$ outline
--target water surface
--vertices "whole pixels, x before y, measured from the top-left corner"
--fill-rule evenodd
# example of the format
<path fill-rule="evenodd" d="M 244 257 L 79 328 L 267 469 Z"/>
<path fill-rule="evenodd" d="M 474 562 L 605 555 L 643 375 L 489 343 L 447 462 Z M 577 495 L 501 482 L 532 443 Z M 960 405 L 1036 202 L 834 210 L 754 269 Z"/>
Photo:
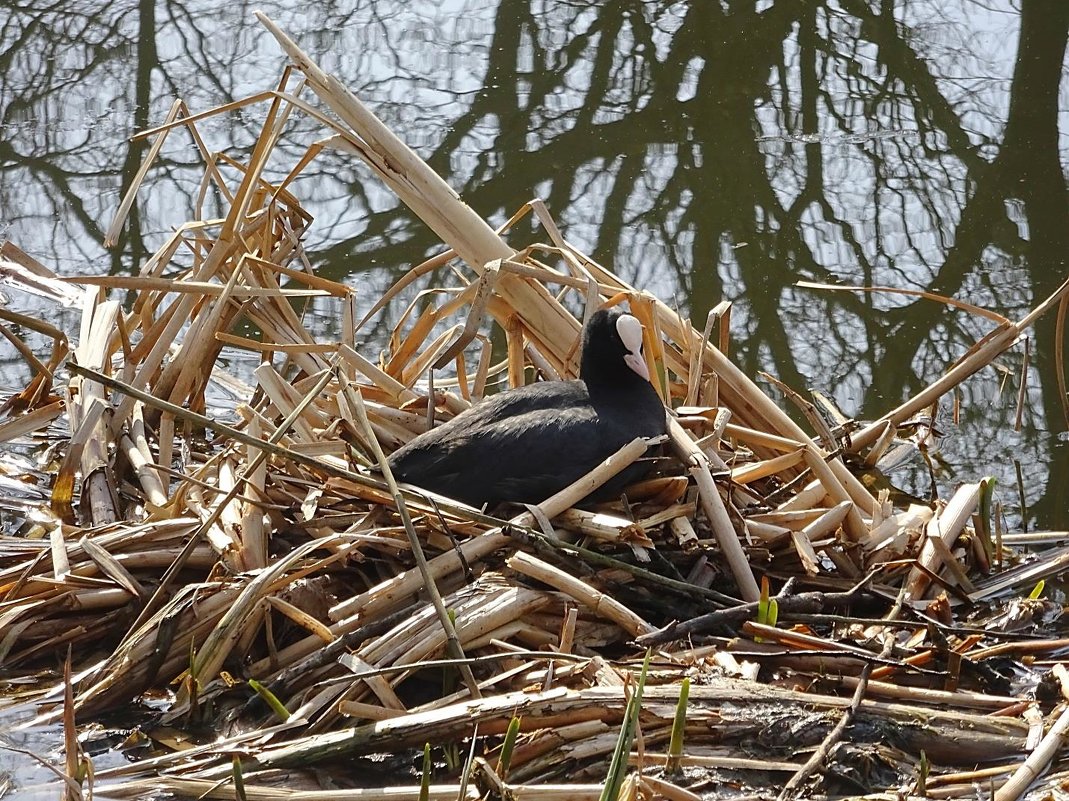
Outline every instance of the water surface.
<path fill-rule="evenodd" d="M 928 300 L 885 294 L 826 293 L 795 287 L 798 280 L 930 290 L 1020 318 L 1068 276 L 1069 237 L 1066 166 L 1069 149 L 1069 89 L 1065 77 L 1069 4 L 1061 0 L 840 0 L 836 2 L 751 2 L 545 3 L 529 0 L 324 3 L 67 2 L 6 4 L 0 16 L 0 233 L 62 273 L 132 273 L 174 227 L 190 217 L 201 169 L 189 138 L 172 136 L 116 248 L 102 248 L 103 234 L 145 151 L 128 137 L 162 119 L 176 97 L 198 111 L 272 87 L 284 57 L 251 13 L 260 7 L 351 88 L 488 219 L 499 224 L 530 197 L 542 197 L 570 240 L 635 284 L 658 294 L 700 323 L 721 299 L 733 302 L 733 357 L 749 375 L 766 370 L 797 389 L 818 388 L 852 417 L 876 417 L 934 379 L 992 326 Z M 1069 528 L 1069 449 L 1056 381 L 1053 317 L 1032 331 L 1021 431 L 1012 430 L 1025 346 L 1007 353 L 939 406 L 935 490 L 945 498 L 959 482 L 995 474 L 1011 527 Z M 307 170 L 294 189 L 316 219 L 308 244 L 318 270 L 358 287 L 365 308 L 402 272 L 438 247 L 434 236 L 358 163 L 328 152 Z M 246 154 L 264 110 L 253 106 L 201 125 L 210 147 Z M 291 129 L 279 153 L 293 164 L 323 131 L 302 120 Z M 929 472 L 917 458 L 892 478 L 920 495 L 930 492 Z M 10 348 L 2 354 L 4 385 L 19 386 L 27 371 Z M 335 336 L 338 318 L 324 307 L 317 324 L 323 337 Z M 76 313 L 45 312 L 74 333 Z M 393 320 L 385 313 L 367 348 Z M 36 308 L 19 294 L 15 308 Z"/>

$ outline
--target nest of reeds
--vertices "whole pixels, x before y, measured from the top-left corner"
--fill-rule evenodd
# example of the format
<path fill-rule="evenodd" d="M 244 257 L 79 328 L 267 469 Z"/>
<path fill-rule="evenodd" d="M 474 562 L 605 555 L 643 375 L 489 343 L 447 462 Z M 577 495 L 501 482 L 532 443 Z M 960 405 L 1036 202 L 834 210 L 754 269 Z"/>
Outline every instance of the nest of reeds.
<path fill-rule="evenodd" d="M 53 381 L 69 350 L 62 332 L 39 325 L 57 344 L 29 386 L 8 402 L 0 440 L 23 438 L 64 419 L 69 426 L 48 498 L 0 550 L 0 655 L 8 675 L 66 666 L 55 690 L 38 681 L 29 698 L 67 727 L 68 793 L 87 775 L 75 728 L 147 698 L 153 711 L 127 712 L 151 739 L 162 725 L 187 732 L 182 747 L 159 735 L 148 755 L 95 774 L 98 795 L 133 798 L 158 789 L 182 796 L 280 797 L 321 783 L 324 768 L 338 789 L 322 798 L 698 798 L 760 793 L 917 791 L 952 796 L 977 783 L 1013 786 L 1030 728 L 1020 688 L 1046 671 L 1009 661 L 1026 650 L 1035 657 L 1065 645 L 1019 638 L 1051 610 L 1043 600 L 1006 596 L 1062 569 L 1065 553 L 1007 571 L 984 509 L 989 489 L 967 484 L 945 503 L 896 506 L 887 490 L 873 495 L 856 475 L 892 447 L 900 425 L 1010 345 L 1031 319 L 1003 322 L 943 380 L 867 427 L 831 426 L 805 406 L 817 435 L 807 433 L 728 360 L 726 309 L 717 309 L 698 330 L 665 303 L 635 289 L 567 243 L 540 202 L 530 203 L 496 233 L 348 92 L 264 18 L 295 64 L 273 91 L 247 99 L 269 107 L 248 163 L 206 149 L 197 131 L 198 116 L 178 102 L 153 139 L 140 175 L 147 176 L 167 137 L 186 130 L 203 151 L 204 185 L 229 201 L 225 218 L 188 221 L 133 277 L 83 278 L 82 324 L 63 387 Z M 639 440 L 571 489 L 528 509 L 477 510 L 403 486 L 378 472 L 386 452 L 483 397 L 490 384 L 574 377 L 581 317 L 600 304 L 626 302 L 646 327 L 651 375 L 672 415 L 669 447 L 654 476 L 598 510 L 574 507 L 597 482 L 647 449 Z M 444 252 L 412 270 L 360 319 L 353 290 L 315 275 L 301 241 L 312 220 L 292 190 L 300 173 L 325 146 L 358 156 L 443 239 Z M 263 358 L 229 425 L 206 416 L 206 388 L 240 384 L 219 365 L 225 347 L 249 349 Z M 330 130 L 278 183 L 263 178 L 288 119 L 309 114 Z M 70 303 L 70 286 L 7 243 L 3 265 L 19 284 Z M 357 346 L 364 325 L 437 276 L 400 314 L 383 353 Z M 342 321 L 340 341 L 317 339 L 298 310 L 308 298 L 331 298 Z M 546 239 L 515 247 L 507 230 L 526 214 L 534 214 Z M 134 200 L 135 184 L 108 236 L 114 238 Z M 240 322 L 255 327 L 256 338 L 231 333 Z"/>

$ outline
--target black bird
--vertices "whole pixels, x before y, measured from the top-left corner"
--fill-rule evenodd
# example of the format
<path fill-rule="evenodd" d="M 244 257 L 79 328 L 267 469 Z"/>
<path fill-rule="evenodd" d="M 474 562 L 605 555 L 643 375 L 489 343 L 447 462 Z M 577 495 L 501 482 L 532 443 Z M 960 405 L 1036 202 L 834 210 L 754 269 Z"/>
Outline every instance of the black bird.
<path fill-rule="evenodd" d="M 666 410 L 651 383 L 642 352 L 642 325 L 635 317 L 618 308 L 595 311 L 584 329 L 579 380 L 539 382 L 503 392 L 486 399 L 447 422 L 414 438 L 389 456 L 389 465 L 397 479 L 478 507 L 505 501 L 539 503 L 578 479 L 637 436 L 656 437 L 666 433 Z M 640 461 L 621 472 L 594 495 L 608 498 L 647 473 L 648 466 Z"/>

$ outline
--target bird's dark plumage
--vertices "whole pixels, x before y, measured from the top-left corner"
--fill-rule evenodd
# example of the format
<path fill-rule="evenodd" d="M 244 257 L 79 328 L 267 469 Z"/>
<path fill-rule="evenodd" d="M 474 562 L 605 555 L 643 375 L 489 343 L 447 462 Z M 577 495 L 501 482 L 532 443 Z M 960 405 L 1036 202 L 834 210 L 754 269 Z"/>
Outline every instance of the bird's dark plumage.
<path fill-rule="evenodd" d="M 666 411 L 651 383 L 641 356 L 641 326 L 635 318 L 619 309 L 601 309 L 593 315 L 583 331 L 580 380 L 538 382 L 494 395 L 445 423 L 413 439 L 389 456 L 390 467 L 398 479 L 475 506 L 503 501 L 538 503 L 574 482 L 635 437 L 656 437 L 666 432 Z M 648 468 L 638 462 L 613 479 L 600 494 L 607 495 L 644 476 Z"/>

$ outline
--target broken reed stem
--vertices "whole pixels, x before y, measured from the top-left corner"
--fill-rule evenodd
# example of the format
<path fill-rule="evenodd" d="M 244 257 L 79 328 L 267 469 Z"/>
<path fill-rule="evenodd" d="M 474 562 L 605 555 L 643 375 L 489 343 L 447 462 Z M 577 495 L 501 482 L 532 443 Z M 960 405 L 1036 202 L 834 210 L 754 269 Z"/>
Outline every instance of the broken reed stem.
<path fill-rule="evenodd" d="M 944 508 L 929 521 L 926 527 L 926 534 L 931 541 L 926 541 L 921 551 L 917 566 L 911 573 L 906 584 L 907 600 L 913 601 L 920 600 L 924 591 L 930 583 L 929 575 L 937 572 L 944 560 L 944 556 L 970 519 L 979 501 L 980 483 L 969 483 L 961 486 Z M 941 550 L 933 542 L 937 537 L 947 547 Z"/>
<path fill-rule="evenodd" d="M 362 395 L 358 390 L 354 390 L 351 383 L 335 368 L 334 373 L 342 389 L 357 414 L 364 431 L 403 523 L 413 555 L 427 592 L 446 636 L 446 649 L 450 656 L 458 660 L 466 659 L 463 649 L 448 611 L 436 584 L 401 492 L 384 453 L 368 418 Z M 469 664 L 463 663 L 458 666 L 465 683 L 473 698 L 478 699 L 482 696 Z"/>
<path fill-rule="evenodd" d="M 518 552 L 507 560 L 507 564 L 514 570 L 551 586 L 589 608 L 600 616 L 612 621 L 633 637 L 637 637 L 653 633 L 656 629 L 622 604 L 603 592 L 543 561 L 523 552 Z"/>
<path fill-rule="evenodd" d="M 991 712 L 1001 712 L 1020 703 L 1020 698 L 959 690 L 951 691 L 898 685 L 869 678 L 868 689 L 871 695 L 916 703 L 942 706 L 946 708 L 959 707 L 984 710 Z M 857 677 L 843 676 L 838 679 L 840 684 L 849 689 L 856 688 Z M 884 676 L 889 668 L 880 668 Z"/>
<path fill-rule="evenodd" d="M 479 274 L 489 261 L 510 258 L 514 252 L 486 222 L 460 199 L 448 184 L 372 113 L 336 78 L 322 70 L 296 43 L 262 12 L 255 12 L 256 16 L 274 37 L 293 62 L 305 75 L 311 88 L 356 134 L 340 131 L 359 155 L 394 192 Z M 508 284 L 531 288 L 526 283 L 502 281 L 501 286 Z"/>
<path fill-rule="evenodd" d="M 537 510 L 547 518 L 553 518 L 580 502 L 620 472 L 628 467 L 645 454 L 652 442 L 642 437 L 636 437 L 607 458 L 588 473 L 536 506 Z"/>
<path fill-rule="evenodd" d="M 159 586 L 147 602 L 123 639 L 124 643 L 129 642 L 135 634 L 155 612 L 169 592 L 171 583 L 184 566 L 200 542 L 217 522 L 227 507 L 239 493 L 244 482 L 240 477 L 225 495 L 217 501 L 211 512 L 191 536 L 182 551 L 165 573 Z M 281 423 L 266 443 L 256 443 L 255 448 L 263 444 L 274 445 L 283 438 L 311 401 L 324 390 L 331 378 L 330 372 L 325 372 L 315 386 Z M 261 448 L 252 461 L 242 471 L 242 476 L 250 476 L 269 455 L 268 448 Z M 206 417 L 209 427 L 218 428 L 218 424 Z M 72 372 L 77 372 L 75 365 L 71 365 Z"/>
<path fill-rule="evenodd" d="M 702 506 L 714 535 L 728 564 L 743 599 L 752 602 L 760 599 L 760 591 L 745 553 L 709 469 L 708 459 L 675 418 L 670 416 L 668 430 L 670 440 L 678 456 L 688 468 L 697 483 Z"/>
<path fill-rule="evenodd" d="M 1013 345 L 1021 334 L 1069 293 L 1069 278 L 1056 289 L 1056 290 L 1018 322 L 1006 322 L 990 332 L 976 344 L 970 352 L 941 377 L 895 409 L 885 414 L 852 436 L 852 444 L 856 451 L 874 442 L 880 435 L 885 424 L 889 422 L 895 425 L 901 423 L 915 413 L 925 408 L 969 377 L 992 362 L 996 357 Z"/>
<path fill-rule="evenodd" d="M 1033 751 L 1011 776 L 994 794 L 993 801 L 1016 801 L 1049 765 L 1052 760 L 1064 746 L 1069 732 L 1069 704 L 1063 703 L 1057 720 Z"/>

